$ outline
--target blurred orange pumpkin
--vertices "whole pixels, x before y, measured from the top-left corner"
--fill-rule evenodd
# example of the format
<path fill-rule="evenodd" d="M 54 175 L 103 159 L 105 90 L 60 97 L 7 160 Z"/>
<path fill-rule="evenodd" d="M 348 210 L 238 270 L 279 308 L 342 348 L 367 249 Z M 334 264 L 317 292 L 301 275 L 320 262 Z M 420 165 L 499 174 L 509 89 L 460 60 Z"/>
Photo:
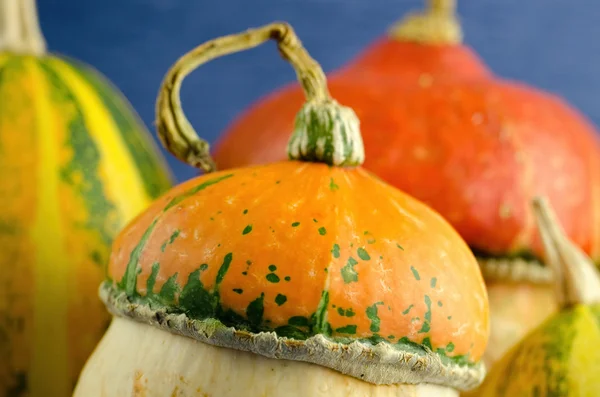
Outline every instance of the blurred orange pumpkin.
<path fill-rule="evenodd" d="M 395 150 L 397 146 L 387 140 L 389 132 L 404 127 L 387 114 L 394 104 L 385 102 L 395 97 L 400 100 L 405 97 L 399 93 L 419 87 L 428 87 L 435 83 L 460 80 L 486 80 L 492 78 L 492 73 L 473 50 L 462 43 L 462 30 L 454 14 L 455 0 L 430 0 L 430 7 L 425 14 L 413 13 L 392 28 L 388 34 L 378 39 L 345 66 L 329 74 L 328 83 L 332 94 L 353 104 L 367 133 L 364 138 L 369 150 L 378 155 L 381 150 Z M 219 167 L 225 169 L 248 164 L 265 163 L 284 158 L 285 148 L 297 109 L 303 104 L 304 98 L 301 88 L 297 82 L 293 82 L 263 99 L 251 107 L 235 120 L 215 146 L 214 155 Z M 370 158 L 366 165 L 378 171 L 371 164 L 378 159 Z"/>

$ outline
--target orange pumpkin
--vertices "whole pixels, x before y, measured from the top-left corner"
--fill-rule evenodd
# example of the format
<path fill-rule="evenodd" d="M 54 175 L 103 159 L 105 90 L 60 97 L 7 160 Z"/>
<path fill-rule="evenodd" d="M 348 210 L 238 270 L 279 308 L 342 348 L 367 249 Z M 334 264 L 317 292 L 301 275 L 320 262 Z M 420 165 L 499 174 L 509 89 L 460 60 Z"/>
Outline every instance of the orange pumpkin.
<path fill-rule="evenodd" d="M 477 262 L 464 241 L 443 218 L 422 203 L 383 182 L 360 167 L 364 157 L 358 120 L 353 111 L 331 99 L 321 67 L 306 53 L 290 26 L 275 24 L 207 42 L 181 58 L 166 76 L 157 107 L 157 126 L 162 143 L 181 160 L 210 172 L 214 169 L 206 142 L 200 140 L 180 109 L 179 92 L 182 79 L 197 66 L 216 57 L 256 46 L 270 39 L 276 39 L 281 53 L 295 68 L 307 98 L 296 119 L 296 126 L 287 150 L 291 160 L 204 175 L 175 187 L 129 225 L 115 241 L 109 267 L 110 279 L 101 288 L 101 297 L 117 318 L 84 370 L 74 396 L 87 396 L 95 390 L 105 390 L 108 396 L 126 395 L 134 387 L 164 396 L 176 388 L 185 395 L 197 390 L 211 395 L 280 396 L 316 395 L 339 396 L 389 396 L 408 391 L 419 396 L 456 396 L 456 389 L 471 389 L 481 381 L 485 370 L 479 363 L 488 340 L 488 315 L 487 296 Z M 227 378 L 233 373 L 242 381 L 233 386 Z M 190 344 L 175 333 L 205 343 Z M 134 326 L 131 319 L 147 324 Z M 152 326 L 168 331 L 156 332 Z"/>
<path fill-rule="evenodd" d="M 366 167 L 379 172 L 395 165 L 381 156 L 381 151 L 385 154 L 399 150 L 404 142 L 389 141 L 389 132 L 405 127 L 393 119 L 393 112 L 403 111 L 407 113 L 414 111 L 404 105 L 393 110 L 393 103 L 385 104 L 393 98 L 403 101 L 405 90 L 413 90 L 417 87 L 425 88 L 447 81 L 469 81 L 488 80 L 492 78 L 492 73 L 475 52 L 462 42 L 462 31 L 454 12 L 455 0 L 427 0 L 430 4 L 427 12 L 410 14 L 390 29 L 389 33 L 377 40 L 342 68 L 334 71 L 328 76 L 328 84 L 335 97 L 344 99 L 344 103 L 352 103 L 362 122 L 366 147 L 369 152 Z M 303 104 L 304 96 L 299 84 L 294 82 L 267 96 L 251 107 L 236 119 L 215 145 L 214 156 L 219 168 L 225 169 L 251 164 L 267 163 L 285 158 L 285 149 L 297 110 Z"/>
<path fill-rule="evenodd" d="M 410 16 L 346 67 L 332 73 L 330 87 L 333 94 L 356 111 L 361 120 L 366 154 L 365 167 L 389 183 L 432 206 L 454 226 L 479 257 L 489 289 L 492 318 L 492 336 L 486 360 L 489 365 L 525 334 L 557 308 L 550 286 L 552 271 L 540 265 L 543 247 L 536 235 L 529 201 L 535 193 L 549 197 L 569 237 L 596 261 L 600 262 L 600 140 L 594 127 L 579 113 L 558 97 L 520 83 L 507 81 L 493 74 L 470 49 L 460 43 L 460 28 L 454 16 L 454 0 L 431 0 L 428 12 Z M 287 135 L 292 129 L 295 109 L 301 104 L 301 89 L 296 85 L 290 85 L 258 102 L 237 119 L 215 146 L 215 162 L 222 168 L 271 162 L 282 158 Z"/>

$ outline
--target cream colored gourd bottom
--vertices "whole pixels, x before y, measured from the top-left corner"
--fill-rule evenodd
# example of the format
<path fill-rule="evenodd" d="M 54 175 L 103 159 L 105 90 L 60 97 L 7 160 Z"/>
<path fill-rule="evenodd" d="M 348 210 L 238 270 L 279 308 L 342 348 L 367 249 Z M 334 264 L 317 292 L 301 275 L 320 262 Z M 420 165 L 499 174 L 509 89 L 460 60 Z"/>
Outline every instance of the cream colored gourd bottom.
<path fill-rule="evenodd" d="M 237 397 L 435 397 L 456 397 L 459 393 L 453 389 L 430 384 L 410 385 L 374 385 L 317 365 L 302 362 L 272 359 L 245 352 L 210 345 L 125 318 L 115 317 L 106 333 L 84 368 L 74 393 L 74 397 Z"/>

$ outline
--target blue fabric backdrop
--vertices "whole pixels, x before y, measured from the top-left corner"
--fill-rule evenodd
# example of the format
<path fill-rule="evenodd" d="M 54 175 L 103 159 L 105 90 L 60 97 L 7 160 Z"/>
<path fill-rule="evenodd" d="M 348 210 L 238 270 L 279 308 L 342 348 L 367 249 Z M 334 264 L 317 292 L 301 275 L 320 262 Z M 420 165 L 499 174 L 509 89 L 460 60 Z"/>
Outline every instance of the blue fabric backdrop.
<path fill-rule="evenodd" d="M 422 7 L 422 0 L 94 0 L 38 0 L 41 24 L 51 50 L 75 57 L 95 66 L 116 84 L 130 100 L 148 126 L 152 128 L 155 97 L 161 80 L 172 62 L 186 51 L 208 39 L 277 20 L 286 20 L 294 26 L 311 54 L 329 71 L 347 61 L 409 10 Z M 458 0 L 467 44 L 475 48 L 495 72 L 509 78 L 518 79 L 562 95 L 586 114 L 596 123 L 600 125 L 600 2 L 595 0 Z M 242 109 L 262 95 L 295 78 L 292 70 L 280 60 L 272 45 L 220 59 L 202 68 L 187 79 L 183 89 L 182 98 L 185 109 L 196 129 L 211 142 Z M 194 170 L 167 154 L 170 165 L 180 181 L 196 175 Z"/>

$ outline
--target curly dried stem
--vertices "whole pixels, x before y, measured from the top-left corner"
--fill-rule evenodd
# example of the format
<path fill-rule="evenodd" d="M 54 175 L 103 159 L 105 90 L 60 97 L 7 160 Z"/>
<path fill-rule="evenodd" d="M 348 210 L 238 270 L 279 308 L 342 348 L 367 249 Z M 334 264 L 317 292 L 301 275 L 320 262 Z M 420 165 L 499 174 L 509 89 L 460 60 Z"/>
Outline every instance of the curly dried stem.
<path fill-rule="evenodd" d="M 564 308 L 577 304 L 600 303 L 600 275 L 591 259 L 579 248 L 570 241 L 559 224 L 553 211 L 546 198 L 535 198 L 532 203 L 537 222 L 540 235 L 546 251 L 546 261 L 553 269 L 555 276 L 556 284 L 555 284 L 557 300 Z"/>
<path fill-rule="evenodd" d="M 6 51 L 19 54 L 38 55 L 43 55 L 46 51 L 46 43 L 40 28 L 35 0 L 0 0 L 0 52 Z"/>
<path fill-rule="evenodd" d="M 391 28 L 389 34 L 394 39 L 402 41 L 408 41 L 426 44 L 458 44 L 462 42 L 463 38 L 462 29 L 458 20 L 456 12 L 457 7 L 456 0 L 427 0 L 428 5 L 426 11 L 412 13 Z"/>
<path fill-rule="evenodd" d="M 291 26 L 285 23 L 273 23 L 262 27 L 208 41 L 192 50 L 180 58 L 171 68 L 164 79 L 157 101 L 156 115 L 158 135 L 165 148 L 181 160 L 206 172 L 211 172 L 215 170 L 215 164 L 209 153 L 209 144 L 200 138 L 186 117 L 181 107 L 180 90 L 183 79 L 196 68 L 209 61 L 222 56 L 253 48 L 269 40 L 276 40 L 281 56 L 292 65 L 303 88 L 308 102 L 324 102 L 331 99 L 327 87 L 325 74 L 319 64 L 309 56 Z"/>

